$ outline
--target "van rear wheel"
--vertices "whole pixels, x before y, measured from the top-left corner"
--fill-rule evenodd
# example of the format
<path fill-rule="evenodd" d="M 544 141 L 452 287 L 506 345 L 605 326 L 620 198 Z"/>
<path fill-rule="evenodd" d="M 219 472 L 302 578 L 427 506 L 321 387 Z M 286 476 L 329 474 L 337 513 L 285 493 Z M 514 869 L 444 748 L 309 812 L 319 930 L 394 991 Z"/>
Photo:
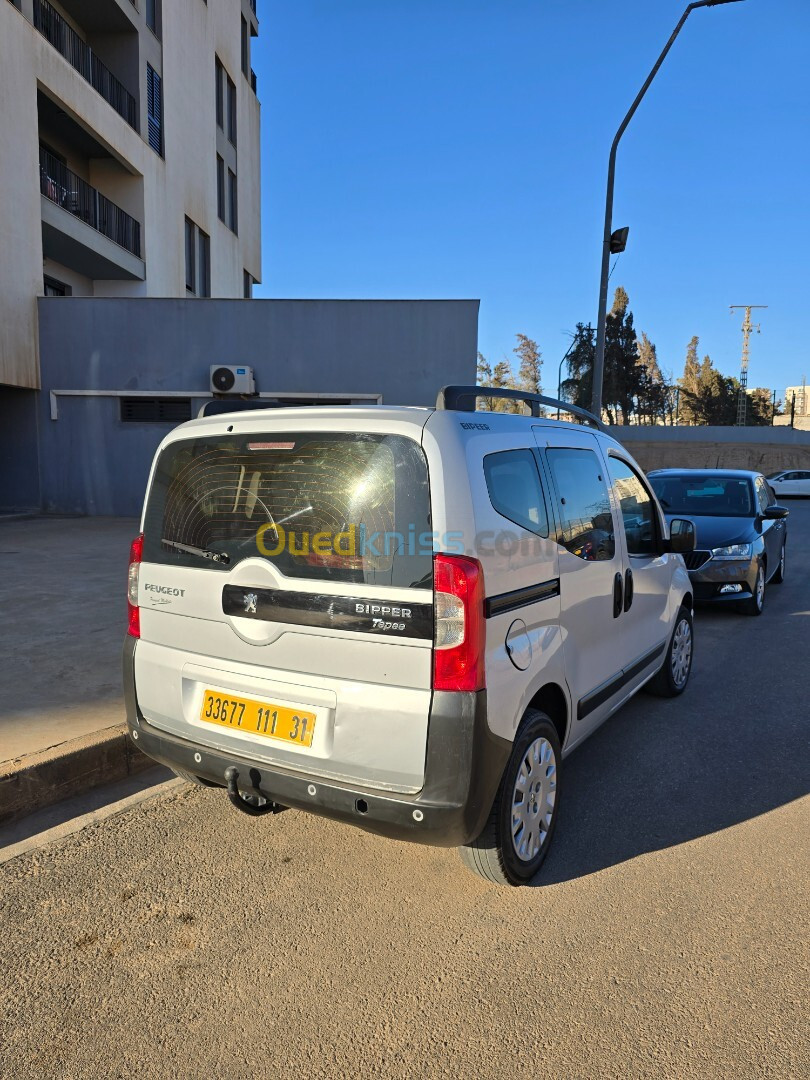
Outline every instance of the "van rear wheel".
<path fill-rule="evenodd" d="M 557 731 L 549 717 L 537 709 L 528 709 L 519 729 L 486 825 L 478 837 L 459 849 L 462 861 L 466 867 L 485 879 L 496 884 L 517 886 L 525 884 L 537 874 L 550 845 L 557 819 L 559 771 L 561 752 Z"/>

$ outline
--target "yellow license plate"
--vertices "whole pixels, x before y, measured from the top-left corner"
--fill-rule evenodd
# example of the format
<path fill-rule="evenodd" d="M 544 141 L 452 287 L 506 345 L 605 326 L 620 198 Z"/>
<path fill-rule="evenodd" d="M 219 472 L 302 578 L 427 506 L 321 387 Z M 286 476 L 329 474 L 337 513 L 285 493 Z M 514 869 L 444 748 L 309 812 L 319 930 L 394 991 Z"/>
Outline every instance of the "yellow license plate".
<path fill-rule="evenodd" d="M 277 705 L 224 694 L 223 692 L 205 689 L 200 715 L 201 721 L 263 737 L 289 742 L 300 746 L 311 747 L 315 729 L 316 715 L 310 711 L 295 710 Z"/>

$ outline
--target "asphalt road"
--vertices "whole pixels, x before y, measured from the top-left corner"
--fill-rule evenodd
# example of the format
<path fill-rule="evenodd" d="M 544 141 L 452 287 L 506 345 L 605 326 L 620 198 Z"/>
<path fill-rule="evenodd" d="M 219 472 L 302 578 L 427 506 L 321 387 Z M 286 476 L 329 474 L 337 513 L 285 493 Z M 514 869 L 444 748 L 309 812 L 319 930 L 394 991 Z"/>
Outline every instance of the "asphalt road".
<path fill-rule="evenodd" d="M 792 503 L 787 582 L 769 589 L 762 618 L 705 610 L 698 613 L 696 663 L 688 693 L 673 703 L 639 695 L 564 764 L 559 830 L 536 888 L 509 890 L 493 888 L 463 870 L 454 852 L 394 843 L 296 812 L 254 821 L 234 811 L 222 793 L 177 786 L 0 866 L 0 1075 L 21 1078 L 305 1077 L 810 1077 L 808 918 L 810 836 L 810 503 Z"/>

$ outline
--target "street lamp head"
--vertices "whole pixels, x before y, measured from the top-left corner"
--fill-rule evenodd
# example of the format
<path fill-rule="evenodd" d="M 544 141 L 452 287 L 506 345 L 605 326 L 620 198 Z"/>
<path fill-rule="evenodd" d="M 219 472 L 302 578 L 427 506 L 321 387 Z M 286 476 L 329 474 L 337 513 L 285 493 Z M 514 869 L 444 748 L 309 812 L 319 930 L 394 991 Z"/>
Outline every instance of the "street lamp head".
<path fill-rule="evenodd" d="M 618 254 L 624 252 L 627 242 L 629 231 L 629 227 L 623 227 L 612 232 L 610 239 L 609 246 L 611 254 Z"/>
<path fill-rule="evenodd" d="M 726 4 L 734 2 L 741 2 L 741 0 L 706 0 L 705 6 L 717 6 L 722 4 Z"/>

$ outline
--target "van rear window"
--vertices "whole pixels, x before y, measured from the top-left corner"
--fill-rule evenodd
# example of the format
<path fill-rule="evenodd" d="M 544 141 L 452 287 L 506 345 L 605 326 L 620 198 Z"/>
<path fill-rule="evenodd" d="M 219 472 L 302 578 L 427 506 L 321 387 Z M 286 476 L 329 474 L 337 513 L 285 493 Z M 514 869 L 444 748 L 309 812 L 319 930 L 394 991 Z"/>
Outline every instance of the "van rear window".
<path fill-rule="evenodd" d="M 427 465 L 419 444 L 406 437 L 370 434 L 288 432 L 187 440 L 170 444 L 159 457 L 147 503 L 144 526 L 144 561 L 227 571 L 247 557 L 267 558 L 286 576 L 382 585 L 429 587 L 432 579 L 432 550 L 424 535 L 431 533 Z"/>

